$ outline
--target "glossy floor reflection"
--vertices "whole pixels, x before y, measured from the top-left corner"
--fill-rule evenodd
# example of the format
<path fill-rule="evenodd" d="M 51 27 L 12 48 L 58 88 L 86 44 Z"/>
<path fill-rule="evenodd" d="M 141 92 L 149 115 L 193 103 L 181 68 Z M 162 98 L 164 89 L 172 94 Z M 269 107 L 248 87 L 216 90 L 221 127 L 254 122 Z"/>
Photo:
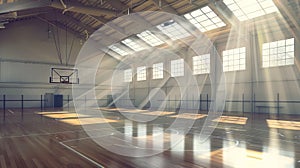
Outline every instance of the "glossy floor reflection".
<path fill-rule="evenodd" d="M 74 111 L 58 110 L 41 112 L 35 109 L 26 110 L 22 120 L 19 109 L 7 114 L 5 121 L 1 117 L 0 138 L 0 167 L 97 167 L 101 165 L 105 167 L 208 167 L 250 167 L 295 168 L 300 167 L 300 145 L 299 116 L 285 116 L 281 119 L 274 119 L 267 115 L 255 115 L 243 114 L 234 116 L 224 113 L 222 117 L 214 120 L 218 125 L 209 139 L 203 140 L 200 136 L 203 124 L 207 117 L 206 113 L 196 114 L 187 113 L 179 114 L 173 112 L 151 111 L 123 109 L 121 113 L 116 109 L 102 109 L 102 117 L 90 115 L 90 113 L 77 115 Z M 118 155 L 107 150 L 96 143 L 98 141 L 110 143 L 116 147 L 129 146 L 128 151 L 134 148 L 145 149 L 151 148 L 158 149 L 167 149 L 163 152 L 152 156 L 135 158 Z M 141 115 L 159 115 L 151 122 L 137 122 L 126 119 L 122 113 L 137 113 Z M 187 129 L 176 127 L 169 129 L 176 119 L 185 122 L 195 122 L 192 126 Z M 84 125 L 88 128 L 98 128 L 88 130 L 96 136 L 91 137 L 83 130 Z M 118 141 L 112 142 L 112 137 Z"/>

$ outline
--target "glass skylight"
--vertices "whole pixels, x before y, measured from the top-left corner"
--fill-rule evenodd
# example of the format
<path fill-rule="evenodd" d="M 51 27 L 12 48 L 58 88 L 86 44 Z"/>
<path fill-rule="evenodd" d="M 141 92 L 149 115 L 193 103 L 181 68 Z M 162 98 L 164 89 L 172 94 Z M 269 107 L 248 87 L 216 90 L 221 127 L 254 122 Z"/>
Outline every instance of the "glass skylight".
<path fill-rule="evenodd" d="M 170 20 L 166 22 L 157 26 L 158 30 L 159 29 L 165 34 L 173 40 L 176 40 L 184 38 L 190 36 L 191 34 L 186 31 L 186 30 L 173 20 Z"/>
<path fill-rule="evenodd" d="M 129 53 L 125 51 L 114 45 L 109 46 L 108 48 L 122 56 L 128 55 Z"/>
<path fill-rule="evenodd" d="M 272 0 L 225 0 L 223 1 L 233 13 L 240 21 L 244 21 L 250 19 L 261 16 L 278 11 L 277 7 L 275 5 Z"/>
<path fill-rule="evenodd" d="M 139 34 L 137 34 L 137 36 L 147 43 L 153 47 L 156 46 L 163 44 L 164 42 L 161 40 L 148 30 L 145 31 Z"/>
<path fill-rule="evenodd" d="M 210 7 L 206 6 L 204 7 L 191 12 L 184 15 L 184 17 L 197 27 L 201 32 L 203 32 L 218 28 L 222 27 L 226 25 L 211 9 Z"/>
<path fill-rule="evenodd" d="M 126 39 L 122 41 L 121 42 L 135 51 L 140 51 L 144 49 L 145 49 L 145 48 L 131 39 L 127 38 L 129 39 Z"/>

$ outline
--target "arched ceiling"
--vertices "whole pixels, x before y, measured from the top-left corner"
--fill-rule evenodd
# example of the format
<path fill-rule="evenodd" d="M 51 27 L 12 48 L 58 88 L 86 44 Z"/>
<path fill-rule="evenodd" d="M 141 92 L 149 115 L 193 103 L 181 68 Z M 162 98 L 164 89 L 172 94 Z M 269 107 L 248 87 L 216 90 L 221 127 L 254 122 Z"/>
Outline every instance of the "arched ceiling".
<path fill-rule="evenodd" d="M 107 23 L 121 16 L 136 12 L 147 11 L 162 11 L 171 13 L 182 16 L 190 12 L 208 5 L 214 12 L 226 25 L 222 27 L 205 32 L 205 34 L 215 41 L 222 42 L 226 41 L 230 32 L 234 30 L 234 27 L 242 25 L 246 25 L 247 29 L 258 29 L 261 23 L 265 23 L 268 27 L 273 27 L 273 22 L 283 22 L 288 24 L 295 35 L 299 35 L 298 30 L 300 30 L 300 21 L 299 12 L 300 2 L 297 0 L 282 1 L 284 0 L 272 0 L 279 12 L 276 14 L 270 14 L 245 21 L 240 21 L 239 19 L 225 2 L 221 0 L 0 0 L 0 27 L 4 28 L 8 24 L 21 20 L 33 18 L 37 18 L 50 24 L 63 29 L 67 28 L 67 30 L 80 38 L 85 38 Z M 127 31 L 125 25 L 131 24 L 120 21 L 116 21 L 110 24 L 111 30 L 107 32 L 107 36 L 112 36 L 115 30 L 117 32 Z M 156 16 L 158 21 L 160 16 Z M 225 0 L 229 2 L 234 0 Z"/>

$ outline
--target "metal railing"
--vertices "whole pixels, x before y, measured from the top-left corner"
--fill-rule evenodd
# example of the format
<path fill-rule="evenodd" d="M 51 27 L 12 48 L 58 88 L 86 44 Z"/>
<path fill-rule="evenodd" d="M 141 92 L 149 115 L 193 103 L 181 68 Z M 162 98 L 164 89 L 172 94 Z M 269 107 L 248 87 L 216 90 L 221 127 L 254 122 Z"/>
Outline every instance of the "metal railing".
<path fill-rule="evenodd" d="M 274 100 L 257 100 L 254 93 L 251 100 L 246 100 L 244 94 L 241 95 L 242 99 L 238 100 L 225 100 L 225 106 L 229 103 L 233 104 L 234 103 L 238 103 L 237 107 L 241 108 L 237 110 L 244 115 L 246 103 L 249 107 L 251 107 L 249 112 L 254 113 L 261 112 L 259 108 L 264 109 L 268 109 L 272 108 L 276 110 L 277 117 L 280 115 L 280 111 L 283 107 L 282 104 L 296 104 L 300 105 L 300 100 L 280 100 L 280 96 L 278 92 Z M 195 110 L 195 105 L 198 106 L 196 110 L 200 111 L 204 111 L 208 112 L 210 108 L 212 102 L 215 102 L 209 98 L 209 94 L 200 94 L 198 100 L 193 97 L 189 100 L 182 100 L 178 98 L 175 94 L 174 97 L 169 96 L 164 100 L 159 100 L 161 104 L 161 102 L 165 102 L 166 106 L 165 109 L 169 111 L 175 111 L 179 108 L 186 109 L 191 109 Z M 0 98 L 0 103 L 2 104 L 3 118 L 4 121 L 6 117 L 7 105 L 8 102 L 16 102 L 20 103 L 20 107 L 13 107 L 21 109 L 21 114 L 22 120 L 24 115 L 25 104 L 29 102 L 35 102 L 40 104 L 40 109 L 42 112 L 45 108 L 43 103 L 47 101 L 42 94 L 40 96 L 36 95 L 35 98 L 27 98 L 23 95 L 18 96 L 14 96 L 14 98 L 7 98 L 7 95 L 2 95 Z M 94 99 L 88 98 L 85 96 L 81 99 L 75 99 L 78 101 L 83 101 L 85 105 L 91 100 L 95 100 L 98 102 L 100 101 L 107 106 L 110 104 L 115 104 L 109 99 Z M 65 95 L 63 99 L 64 104 L 67 106 L 68 110 L 70 109 L 70 103 L 74 101 L 69 95 Z M 125 105 L 129 101 L 135 103 L 135 99 L 120 99 L 119 101 L 124 101 Z M 184 107 L 180 107 L 182 104 L 188 105 Z M 227 112 L 232 112 L 231 110 Z"/>

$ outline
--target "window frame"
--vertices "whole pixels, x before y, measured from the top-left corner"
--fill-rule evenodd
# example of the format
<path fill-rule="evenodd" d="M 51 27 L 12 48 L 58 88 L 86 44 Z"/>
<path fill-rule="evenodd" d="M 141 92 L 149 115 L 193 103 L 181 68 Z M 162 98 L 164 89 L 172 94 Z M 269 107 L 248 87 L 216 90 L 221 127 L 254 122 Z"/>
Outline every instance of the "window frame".
<path fill-rule="evenodd" d="M 140 82 L 140 81 L 144 81 L 147 80 L 147 67 L 145 66 L 141 66 L 137 67 L 137 79 L 136 80 Z"/>
<path fill-rule="evenodd" d="M 210 66 L 211 68 L 210 63 L 211 63 L 210 61 L 211 57 L 209 53 L 207 54 L 200 55 L 194 56 L 192 57 L 193 69 L 193 75 L 197 75 L 210 74 Z M 202 67 L 197 71 L 201 71 L 198 73 L 196 73 L 195 67 Z M 201 62 L 204 61 L 205 61 L 208 60 L 208 67 L 206 62 Z M 195 65 L 196 61 L 200 64 Z M 201 58 L 198 60 L 194 60 L 197 58 Z M 202 58 L 205 57 L 204 59 Z M 206 68 L 204 67 L 207 66 Z"/>
<path fill-rule="evenodd" d="M 129 83 L 133 81 L 133 71 L 130 67 L 130 69 L 125 69 L 124 72 L 124 80 L 122 81 Z M 129 76 L 129 73 L 128 72 L 130 71 L 131 72 Z M 131 80 L 126 80 L 129 79 L 130 76 L 130 79 Z"/>
<path fill-rule="evenodd" d="M 263 43 L 261 47 L 262 48 L 261 53 L 261 67 L 264 69 L 280 67 L 292 66 L 295 65 L 295 51 L 296 47 L 295 38 L 293 37 L 289 38 L 287 38 L 285 39 L 267 42 Z M 278 53 L 278 49 L 284 47 L 285 52 Z M 284 59 L 278 59 L 278 55 L 284 53 Z M 289 53 L 293 53 L 291 57 L 292 58 L 287 58 L 287 54 Z M 274 60 L 276 63 L 276 65 L 272 65 L 271 67 L 271 60 Z M 280 61 L 284 61 L 285 63 L 286 64 L 279 65 L 278 62 Z M 294 41 L 290 44 L 287 44 L 288 39 Z M 278 43 L 283 42 L 284 40 L 284 45 L 278 46 Z M 293 50 L 291 50 L 287 51 L 289 46 L 290 48 L 292 45 Z M 292 63 L 288 63 L 287 65 L 287 60 L 292 60 Z M 268 64 L 267 66 L 263 65 L 265 64 L 266 61 Z M 268 57 L 268 58 L 265 62 L 264 58 L 265 58 Z M 265 50 L 268 53 L 264 53 Z M 276 49 L 276 53 L 275 51 Z M 274 55 L 275 54 L 277 55 Z M 273 58 L 274 57 L 276 58 Z"/>
<path fill-rule="evenodd" d="M 184 66 L 184 60 L 183 58 L 179 58 L 181 59 L 171 60 L 170 65 L 170 69 L 171 77 L 181 77 L 185 75 Z"/>
<path fill-rule="evenodd" d="M 163 75 L 164 71 L 164 66 L 163 62 L 159 62 L 161 63 L 157 63 L 153 64 L 152 69 L 152 79 L 163 79 L 164 77 L 164 73 Z M 158 67 L 155 67 L 156 66 Z"/>
<path fill-rule="evenodd" d="M 224 50 L 223 50 L 222 54 L 222 58 L 223 72 L 231 72 L 242 71 L 246 70 L 246 62 L 247 64 L 246 58 L 247 56 L 246 47 L 238 47 L 240 48 L 235 48 Z M 226 64 L 225 65 L 225 60 L 228 63 Z M 243 60 L 244 60 L 242 63 L 240 62 Z M 244 66 L 242 69 L 241 66 Z M 238 67 L 236 70 L 235 67 Z M 228 67 L 228 69 L 225 68 Z M 235 63 L 238 62 L 240 63 Z M 242 54 L 244 55 L 241 55 Z"/>

